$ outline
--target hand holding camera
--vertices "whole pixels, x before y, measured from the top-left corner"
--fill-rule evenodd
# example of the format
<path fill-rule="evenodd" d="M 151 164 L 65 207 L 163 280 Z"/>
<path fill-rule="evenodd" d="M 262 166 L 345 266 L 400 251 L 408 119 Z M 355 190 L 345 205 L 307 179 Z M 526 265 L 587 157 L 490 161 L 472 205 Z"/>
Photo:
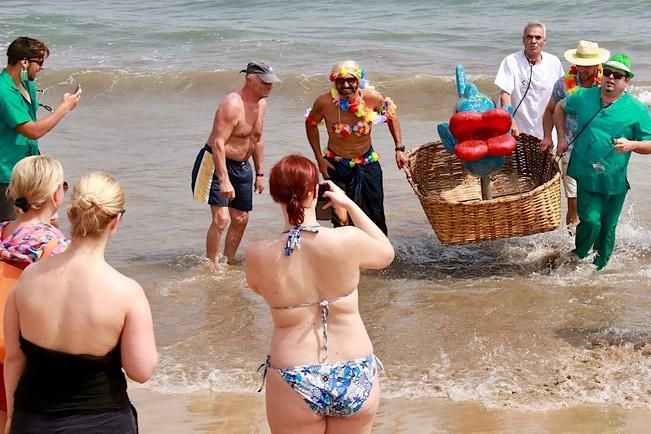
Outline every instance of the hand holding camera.
<path fill-rule="evenodd" d="M 332 211 L 331 206 L 328 199 L 324 195 L 326 191 L 330 191 L 330 186 L 324 182 L 318 185 L 318 191 L 316 209 L 316 216 L 317 220 L 321 220 L 330 221 L 332 217 Z"/>
<path fill-rule="evenodd" d="M 317 219 L 320 220 L 331 220 L 333 209 L 341 222 L 347 222 L 347 214 L 346 207 L 353 201 L 346 195 L 344 191 L 330 180 L 327 180 L 319 184 L 316 209 Z"/>

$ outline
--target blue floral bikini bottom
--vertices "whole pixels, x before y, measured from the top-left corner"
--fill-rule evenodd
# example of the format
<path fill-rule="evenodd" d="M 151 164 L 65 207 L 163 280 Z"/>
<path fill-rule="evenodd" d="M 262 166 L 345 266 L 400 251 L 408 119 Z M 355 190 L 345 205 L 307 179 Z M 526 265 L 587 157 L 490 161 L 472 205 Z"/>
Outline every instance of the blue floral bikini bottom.
<path fill-rule="evenodd" d="M 301 396 L 313 412 L 320 416 L 333 416 L 338 417 L 349 416 L 359 411 L 368 398 L 376 376 L 383 367 L 379 359 L 372 354 L 364 358 L 326 363 L 296 366 L 289 368 L 272 368 L 269 355 L 260 369 L 264 369 L 263 374 L 263 382 L 268 368 L 274 369 L 279 372 L 285 382 Z"/>

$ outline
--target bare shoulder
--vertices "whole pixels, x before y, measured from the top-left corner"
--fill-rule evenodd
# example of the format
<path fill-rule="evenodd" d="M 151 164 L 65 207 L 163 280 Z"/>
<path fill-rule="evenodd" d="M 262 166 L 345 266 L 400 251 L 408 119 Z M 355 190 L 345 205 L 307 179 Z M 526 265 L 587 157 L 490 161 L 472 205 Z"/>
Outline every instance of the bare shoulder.
<path fill-rule="evenodd" d="M 355 243 L 359 238 L 366 235 L 363 231 L 353 226 L 343 226 L 336 228 L 323 228 L 323 232 L 326 236 L 326 242 L 333 243 L 339 250 L 342 245 L 351 244 Z"/>
<path fill-rule="evenodd" d="M 273 252 L 271 245 L 275 242 L 272 240 L 266 239 L 253 242 L 248 245 L 245 251 L 245 268 L 249 270 L 263 268 L 272 260 L 269 252 Z"/>
<path fill-rule="evenodd" d="M 383 103 L 385 97 L 381 93 L 374 89 L 362 89 L 362 95 L 366 103 L 375 107 Z"/>
<path fill-rule="evenodd" d="M 239 111 L 243 110 L 244 104 L 242 99 L 238 92 L 231 92 L 223 99 L 219 106 L 220 111 Z"/>
<path fill-rule="evenodd" d="M 265 271 L 271 269 L 270 264 L 269 246 L 270 240 L 263 240 L 250 243 L 246 249 L 244 265 L 247 283 L 252 290 L 259 293 L 260 291 L 260 282 L 265 281 Z"/>
<path fill-rule="evenodd" d="M 44 278 L 47 282 L 47 268 L 43 265 L 50 265 L 51 262 L 39 261 L 29 265 L 21 272 L 20 277 L 16 282 L 15 287 L 19 288 L 24 286 L 29 288 L 32 284 L 32 282 L 38 283 L 39 280 Z"/>
<path fill-rule="evenodd" d="M 228 124 L 232 125 L 236 123 L 241 116 L 244 110 L 243 102 L 240 96 L 237 92 L 231 92 L 221 101 L 216 112 L 215 121 L 222 124 Z"/>
<path fill-rule="evenodd" d="M 221 104 L 232 104 L 243 105 L 243 100 L 241 96 L 237 91 L 235 91 L 228 93 L 224 98 Z"/>
<path fill-rule="evenodd" d="M 264 256 L 275 249 L 275 245 L 277 244 L 278 239 L 266 239 L 262 240 L 255 241 L 249 244 L 246 249 L 245 254 L 246 260 L 251 259 L 254 261 L 261 261 Z"/>
<path fill-rule="evenodd" d="M 111 290 L 123 296 L 130 297 L 135 296 L 140 294 L 144 294 L 144 290 L 140 284 L 135 280 L 121 273 L 114 269 L 110 269 L 107 274 L 108 282 L 111 282 Z"/>
<path fill-rule="evenodd" d="M 316 99 L 314 105 L 317 106 L 322 107 L 331 102 L 332 100 L 330 93 L 326 93 L 319 95 Z"/>
<path fill-rule="evenodd" d="M 247 265 L 254 262 L 258 260 L 261 245 L 261 241 L 257 241 L 250 243 L 247 247 L 245 251 L 245 262 Z"/>

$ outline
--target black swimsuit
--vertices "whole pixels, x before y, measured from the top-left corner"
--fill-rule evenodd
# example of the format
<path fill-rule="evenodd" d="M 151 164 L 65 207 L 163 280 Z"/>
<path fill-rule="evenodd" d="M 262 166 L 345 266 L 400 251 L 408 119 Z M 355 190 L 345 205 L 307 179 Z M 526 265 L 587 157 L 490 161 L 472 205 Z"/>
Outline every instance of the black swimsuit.
<path fill-rule="evenodd" d="M 126 379 L 122 370 L 120 344 L 104 356 L 82 355 L 66 353 L 41 347 L 27 340 L 21 334 L 19 338 L 21 348 L 26 358 L 25 368 L 14 393 L 14 412 L 11 432 L 37 432 L 41 433 L 56 432 L 76 433 L 86 432 L 137 433 L 137 426 L 135 412 L 128 398 Z"/>

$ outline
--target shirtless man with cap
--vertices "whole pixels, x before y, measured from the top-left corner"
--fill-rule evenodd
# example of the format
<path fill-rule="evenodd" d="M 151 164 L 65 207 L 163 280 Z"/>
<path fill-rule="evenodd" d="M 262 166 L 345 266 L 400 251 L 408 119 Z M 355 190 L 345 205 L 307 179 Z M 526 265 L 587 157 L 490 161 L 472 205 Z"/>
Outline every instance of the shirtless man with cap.
<path fill-rule="evenodd" d="M 324 179 L 330 179 L 341 187 L 346 193 L 371 219 L 386 235 L 388 231 L 385 220 L 383 200 L 382 170 L 378 161 L 380 156 L 373 150 L 370 133 L 373 125 L 386 122 L 393 139 L 395 147 L 395 160 L 399 169 L 408 161 L 401 142 L 401 131 L 395 105 L 390 98 L 386 98 L 373 88 L 368 87 L 365 71 L 353 60 L 339 62 L 333 66 L 329 79 L 335 85 L 330 91 L 318 97 L 306 119 L 306 134 L 322 175 Z M 327 148 L 322 153 L 318 126 L 321 121 L 325 122 L 328 138 Z M 333 225 L 338 226 L 348 223 L 341 220 L 337 213 L 333 213 Z"/>
<path fill-rule="evenodd" d="M 264 187 L 264 142 L 262 137 L 263 121 L 266 109 L 266 100 L 272 89 L 274 82 L 280 81 L 268 64 L 262 62 L 252 61 L 241 72 L 246 73 L 244 85 L 240 90 L 228 94 L 219 105 L 215 115 L 212 130 L 206 143 L 197 156 L 192 173 L 192 187 L 195 200 L 211 205 L 211 223 L 207 233 L 206 244 L 206 255 L 215 265 L 218 260 L 218 252 L 222 234 L 228 225 L 224 249 L 224 256 L 229 264 L 235 263 L 235 255 L 248 222 L 248 214 L 252 207 L 252 190 L 262 194 Z M 255 168 L 255 178 L 249 160 L 252 156 Z"/>

